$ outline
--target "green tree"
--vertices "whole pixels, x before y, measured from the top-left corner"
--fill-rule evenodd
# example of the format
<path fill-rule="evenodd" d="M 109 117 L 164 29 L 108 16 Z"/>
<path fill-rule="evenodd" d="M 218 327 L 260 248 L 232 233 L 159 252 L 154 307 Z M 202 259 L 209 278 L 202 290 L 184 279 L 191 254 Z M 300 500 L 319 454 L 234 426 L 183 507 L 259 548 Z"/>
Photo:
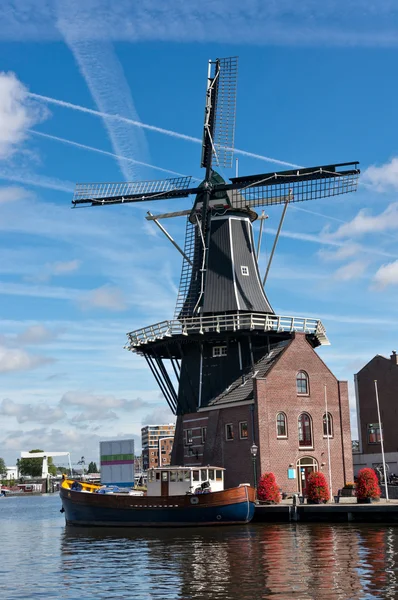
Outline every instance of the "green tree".
<path fill-rule="evenodd" d="M 7 470 L 6 465 L 4 459 L 0 457 L 0 478 L 5 477 L 7 473 Z"/>
<path fill-rule="evenodd" d="M 20 475 L 24 476 L 41 477 L 42 473 L 43 458 L 25 458 L 20 460 Z M 57 469 L 53 463 L 52 457 L 48 457 L 48 470 L 51 475 L 56 475 Z M 44 451 L 40 449 L 34 449 L 29 452 L 33 453 L 40 452 Z"/>
<path fill-rule="evenodd" d="M 88 471 L 86 471 L 90 474 L 91 473 L 98 473 L 98 471 L 97 467 L 96 462 L 91 461 L 88 466 Z"/>

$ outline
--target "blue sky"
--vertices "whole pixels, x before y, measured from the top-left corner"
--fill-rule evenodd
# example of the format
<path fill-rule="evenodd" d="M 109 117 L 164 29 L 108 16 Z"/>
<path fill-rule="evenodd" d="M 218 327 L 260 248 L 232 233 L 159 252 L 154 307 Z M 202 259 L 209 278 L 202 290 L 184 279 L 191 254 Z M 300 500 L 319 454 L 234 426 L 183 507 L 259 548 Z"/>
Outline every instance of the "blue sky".
<path fill-rule="evenodd" d="M 75 181 L 115 181 L 163 178 L 174 172 L 201 177 L 199 165 L 207 60 L 219 56 L 239 55 L 236 148 L 264 158 L 238 153 L 240 173 L 258 173 L 285 169 L 284 163 L 305 166 L 360 160 L 362 172 L 358 193 L 289 207 L 266 291 L 277 314 L 322 318 L 332 345 L 318 351 L 338 378 L 349 380 L 354 410 L 353 374 L 376 353 L 387 355 L 396 347 L 398 268 L 398 163 L 395 74 L 398 36 L 398 8 L 389 0 L 373 4 L 358 0 L 348 7 L 339 0 L 323 4 L 311 0 L 298 4 L 290 0 L 266 3 L 248 0 L 242 9 L 236 0 L 142 2 L 134 9 L 128 1 L 90 0 L 82 8 L 74 1 L 3 1 L 0 10 L 0 389 L 0 454 L 12 465 L 22 449 L 71 450 L 73 460 L 98 458 L 98 440 L 121 436 L 139 436 L 142 423 L 173 420 L 143 360 L 123 349 L 126 331 L 172 317 L 180 275 L 180 255 L 145 218 L 146 210 L 165 212 L 189 207 L 188 201 L 165 201 L 150 205 L 70 210 Z M 269 208 L 260 264 L 263 272 L 280 215 L 280 207 Z M 177 219 L 166 223 L 172 235 L 182 244 L 185 222 Z M 356 436 L 355 411 L 351 428 Z"/>

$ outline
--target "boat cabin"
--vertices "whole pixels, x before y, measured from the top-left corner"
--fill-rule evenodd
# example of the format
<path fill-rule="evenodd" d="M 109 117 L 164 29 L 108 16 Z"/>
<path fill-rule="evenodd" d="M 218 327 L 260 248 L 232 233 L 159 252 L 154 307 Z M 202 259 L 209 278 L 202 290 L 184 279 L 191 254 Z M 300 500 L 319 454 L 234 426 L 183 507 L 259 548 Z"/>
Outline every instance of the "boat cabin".
<path fill-rule="evenodd" d="M 210 466 L 198 468 L 199 467 L 183 467 L 164 467 L 149 469 L 147 477 L 147 496 L 179 496 L 187 494 L 197 494 L 220 491 L 224 489 L 224 469 L 219 467 Z"/>

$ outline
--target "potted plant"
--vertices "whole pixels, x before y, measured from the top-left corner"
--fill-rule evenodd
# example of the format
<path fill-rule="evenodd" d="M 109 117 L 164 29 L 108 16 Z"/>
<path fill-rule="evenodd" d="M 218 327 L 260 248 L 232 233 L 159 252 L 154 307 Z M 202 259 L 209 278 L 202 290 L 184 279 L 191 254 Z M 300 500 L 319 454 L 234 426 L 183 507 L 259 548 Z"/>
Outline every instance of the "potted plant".
<path fill-rule="evenodd" d="M 326 503 L 330 498 L 329 490 L 327 481 L 325 476 L 322 472 L 318 471 L 314 471 L 309 474 L 307 482 L 307 504 L 315 504 Z"/>
<path fill-rule="evenodd" d="M 351 482 L 346 482 L 343 487 L 341 491 L 341 496 L 344 497 L 354 497 L 355 495 L 355 483 Z"/>
<path fill-rule="evenodd" d="M 264 473 L 261 477 L 258 485 L 257 492 L 257 497 L 259 501 L 268 504 L 277 504 L 281 502 L 281 497 L 278 485 L 276 484 L 275 475 L 272 473 Z"/>
<path fill-rule="evenodd" d="M 357 503 L 370 503 L 374 500 L 379 500 L 381 493 L 377 476 L 374 470 L 370 468 L 364 468 L 359 471 L 357 479 L 356 490 Z"/>

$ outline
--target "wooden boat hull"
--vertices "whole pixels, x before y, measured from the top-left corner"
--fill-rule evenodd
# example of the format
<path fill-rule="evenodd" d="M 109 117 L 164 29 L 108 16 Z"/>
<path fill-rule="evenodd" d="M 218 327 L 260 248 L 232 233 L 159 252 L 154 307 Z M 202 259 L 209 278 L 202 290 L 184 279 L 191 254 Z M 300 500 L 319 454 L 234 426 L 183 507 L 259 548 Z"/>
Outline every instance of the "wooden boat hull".
<path fill-rule="evenodd" d="M 126 494 L 99 494 L 68 489 L 64 482 L 60 490 L 60 494 L 67 524 L 71 525 L 113 527 L 174 527 L 241 524 L 248 523 L 254 516 L 254 489 L 247 486 L 238 487 L 223 491 L 211 493 L 195 495 L 160 497 L 145 497 L 130 496 Z"/>

